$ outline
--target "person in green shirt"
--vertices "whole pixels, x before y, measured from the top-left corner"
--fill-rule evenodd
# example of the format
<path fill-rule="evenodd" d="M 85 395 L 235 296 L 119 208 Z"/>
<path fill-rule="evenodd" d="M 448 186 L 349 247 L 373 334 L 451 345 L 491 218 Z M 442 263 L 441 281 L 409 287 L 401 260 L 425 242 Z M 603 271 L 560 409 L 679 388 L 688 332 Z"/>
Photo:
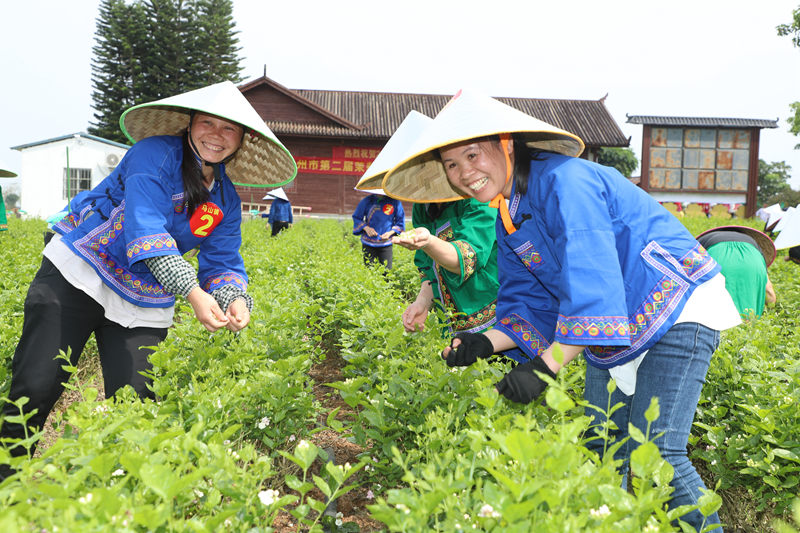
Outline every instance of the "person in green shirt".
<path fill-rule="evenodd" d="M 2 194 L 2 187 L 0 187 L 0 231 L 7 231 L 8 229 L 7 223 L 6 210 L 4 200 Z"/>
<path fill-rule="evenodd" d="M 6 209 L 3 197 L 2 188 L 0 186 L 0 231 L 6 231 L 8 230 L 6 213 Z M 3 169 L 0 165 L 0 178 L 12 178 L 18 176 L 14 172 Z"/>
<path fill-rule="evenodd" d="M 725 288 L 731 296 L 742 318 L 761 317 L 766 303 L 775 303 L 776 295 L 768 276 L 767 269 L 776 257 L 776 249 L 772 240 L 761 231 L 746 226 L 730 225 L 713 228 L 698 235 L 697 240 L 720 265 L 725 281 Z"/>
<path fill-rule="evenodd" d="M 496 301 L 498 288 L 497 253 L 495 226 L 497 210 L 472 198 L 442 203 L 418 203 L 413 205 L 412 216 L 413 229 L 393 238 L 393 243 L 416 251 L 414 261 L 421 274 L 422 283 L 417 297 L 406 309 L 401 318 L 406 331 L 412 332 L 423 329 L 426 318 L 433 305 L 441 307 L 449 317 L 449 327 L 452 334 L 464 332 L 480 332 L 490 328 L 495 322 Z"/>

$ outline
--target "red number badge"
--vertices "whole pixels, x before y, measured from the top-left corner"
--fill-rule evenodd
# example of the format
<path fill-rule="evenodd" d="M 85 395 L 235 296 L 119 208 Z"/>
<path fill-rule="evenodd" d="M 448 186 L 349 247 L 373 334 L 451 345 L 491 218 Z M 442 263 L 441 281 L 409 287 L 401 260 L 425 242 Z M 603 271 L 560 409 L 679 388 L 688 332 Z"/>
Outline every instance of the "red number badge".
<path fill-rule="evenodd" d="M 190 228 L 192 233 L 198 237 L 207 237 L 222 220 L 224 216 L 222 209 L 212 202 L 207 202 L 197 207 L 190 219 Z"/>
<path fill-rule="evenodd" d="M 389 215 L 391 215 L 394 211 L 394 206 L 390 204 L 387 204 L 383 206 L 383 210 L 384 214 Z"/>

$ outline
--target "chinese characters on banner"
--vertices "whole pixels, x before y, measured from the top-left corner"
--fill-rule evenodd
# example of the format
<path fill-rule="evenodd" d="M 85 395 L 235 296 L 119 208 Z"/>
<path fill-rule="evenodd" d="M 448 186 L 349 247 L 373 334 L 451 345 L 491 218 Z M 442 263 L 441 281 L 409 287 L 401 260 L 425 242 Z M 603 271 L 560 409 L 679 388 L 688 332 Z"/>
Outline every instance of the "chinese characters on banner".
<path fill-rule="evenodd" d="M 376 148 L 342 147 L 333 147 L 331 157 L 327 158 L 323 157 L 297 157 L 296 161 L 298 168 L 298 172 L 305 173 L 314 173 L 360 175 L 364 173 L 375 158 L 380 150 Z"/>

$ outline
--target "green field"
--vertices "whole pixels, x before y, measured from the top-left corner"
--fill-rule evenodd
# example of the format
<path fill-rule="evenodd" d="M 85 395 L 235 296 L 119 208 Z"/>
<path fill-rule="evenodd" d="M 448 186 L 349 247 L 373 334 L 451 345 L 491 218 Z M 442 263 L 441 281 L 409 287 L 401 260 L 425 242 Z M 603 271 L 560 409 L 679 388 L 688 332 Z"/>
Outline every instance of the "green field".
<path fill-rule="evenodd" d="M 69 385 L 68 398 L 52 415 L 36 458 L 19 463 L 20 475 L 0 484 L 0 531 L 391 531 L 602 532 L 681 531 L 670 524 L 677 515 L 666 511 L 671 473 L 646 434 L 632 461 L 633 482 L 623 491 L 612 457 L 601 458 L 588 451 L 583 442 L 582 361 L 571 364 L 548 390 L 547 405 L 519 406 L 499 398 L 493 386 L 507 369 L 506 363 L 481 361 L 466 369 L 448 369 L 437 355 L 445 344 L 431 315 L 424 333 L 404 334 L 399 315 L 420 284 L 410 252 L 395 246 L 394 268 L 387 276 L 362 264 L 360 244 L 349 224 L 330 220 L 304 220 L 273 239 L 260 219 L 243 225 L 243 251 L 256 304 L 251 325 L 238 336 L 223 330 L 212 335 L 197 324 L 187 303 L 178 302 L 176 325 L 153 356 L 156 402 L 142 402 L 124 390 L 115 401 L 104 399 L 95 348 L 90 344 Z M 690 442 L 691 458 L 713 492 L 703 500 L 701 510 L 708 514 L 718 507 L 727 531 L 794 531 L 774 528 L 776 518 L 793 524 L 792 503 L 797 498 L 800 464 L 800 291 L 798 266 L 783 260 L 781 252 L 769 272 L 779 299 L 761 318 L 726 332 L 710 368 Z M 12 219 L 0 239 L 4 251 L 0 282 L 0 394 L 7 394 L 12 355 L 21 329 L 25 291 L 39 264 L 44 222 Z M 689 213 L 682 221 L 692 233 L 731 222 L 726 216 L 707 218 Z M 327 500 L 335 500 L 337 509 L 323 516 Z M 760 220 L 736 220 L 760 229 Z"/>

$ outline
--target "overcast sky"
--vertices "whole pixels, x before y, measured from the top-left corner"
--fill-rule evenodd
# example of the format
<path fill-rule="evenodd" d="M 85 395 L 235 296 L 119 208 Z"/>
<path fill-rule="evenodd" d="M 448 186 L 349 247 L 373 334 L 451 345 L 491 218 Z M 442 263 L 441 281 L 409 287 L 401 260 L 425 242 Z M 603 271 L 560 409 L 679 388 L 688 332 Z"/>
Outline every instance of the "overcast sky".
<path fill-rule="evenodd" d="M 794 48 L 788 37 L 777 37 L 776 25 L 789 23 L 800 0 L 671 0 L 667 3 L 644 0 L 587 0 L 554 2 L 531 0 L 402 0 L 396 3 L 373 0 L 234 0 L 234 17 L 240 41 L 243 73 L 247 80 L 261 76 L 266 64 L 267 76 L 288 88 L 452 94 L 462 87 L 476 88 L 493 96 L 598 100 L 607 94 L 606 105 L 626 136 L 631 136 L 631 148 L 641 156 L 641 125 L 626 124 L 626 114 L 749 118 L 778 120 L 779 128 L 761 130 L 760 159 L 786 162 L 792 166 L 792 186 L 800 190 L 800 139 L 788 133 L 789 104 L 800 99 L 800 49 Z M 29 0 L 3 3 L 0 103 L 0 165 L 19 173 L 21 154 L 10 147 L 86 130 L 93 116 L 90 65 L 99 0 Z"/>

